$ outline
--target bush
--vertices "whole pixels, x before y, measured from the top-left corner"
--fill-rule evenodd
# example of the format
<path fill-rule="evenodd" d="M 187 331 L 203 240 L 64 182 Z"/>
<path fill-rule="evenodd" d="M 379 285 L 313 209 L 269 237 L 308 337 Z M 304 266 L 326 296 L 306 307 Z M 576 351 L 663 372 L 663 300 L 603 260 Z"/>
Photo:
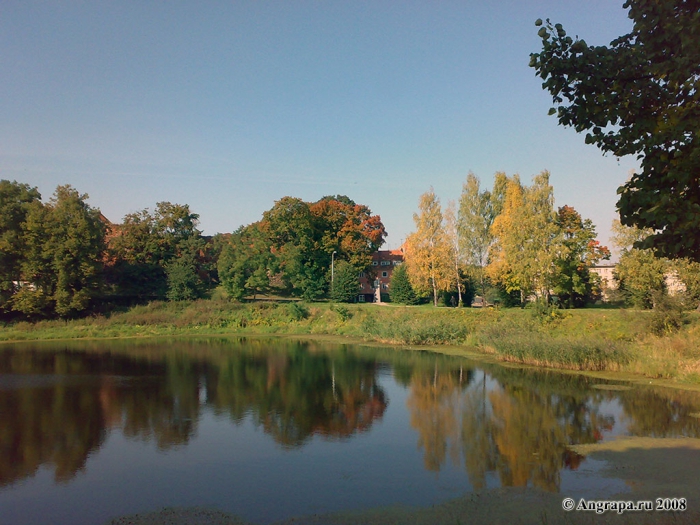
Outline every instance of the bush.
<path fill-rule="evenodd" d="M 308 307 L 305 304 L 297 302 L 291 302 L 287 304 L 287 309 L 290 316 L 294 321 L 300 321 L 309 317 L 309 313 Z"/>
<path fill-rule="evenodd" d="M 681 298 L 660 293 L 654 293 L 653 298 L 654 307 L 649 318 L 649 331 L 657 336 L 674 333 L 680 329 L 685 320 L 685 315 L 683 311 L 683 302 Z"/>

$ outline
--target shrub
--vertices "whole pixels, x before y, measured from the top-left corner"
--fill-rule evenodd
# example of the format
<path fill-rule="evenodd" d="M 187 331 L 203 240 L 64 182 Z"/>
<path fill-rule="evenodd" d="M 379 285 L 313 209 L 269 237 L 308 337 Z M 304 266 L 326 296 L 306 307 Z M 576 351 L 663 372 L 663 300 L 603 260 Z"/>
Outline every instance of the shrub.
<path fill-rule="evenodd" d="M 291 302 L 287 304 L 287 309 L 290 316 L 293 320 L 298 321 L 308 318 L 309 314 L 308 308 L 305 304 L 297 302 Z"/>

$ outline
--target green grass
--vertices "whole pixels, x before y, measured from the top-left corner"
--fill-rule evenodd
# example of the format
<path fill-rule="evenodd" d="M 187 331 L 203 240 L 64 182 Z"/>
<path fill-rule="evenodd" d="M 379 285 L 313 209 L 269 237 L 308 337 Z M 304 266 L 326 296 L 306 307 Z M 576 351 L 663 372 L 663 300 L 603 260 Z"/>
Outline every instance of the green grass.
<path fill-rule="evenodd" d="M 685 313 L 682 324 L 671 332 L 659 331 L 658 315 L 652 312 L 620 309 L 597 309 L 538 311 L 534 309 L 490 309 L 411 307 L 394 305 L 311 303 L 264 300 L 241 303 L 230 302 L 224 299 L 178 302 L 155 302 L 112 314 L 68 321 L 58 320 L 8 324 L 0 327 L 0 341 L 141 337 L 152 336 L 236 334 L 334 335 L 375 342 L 417 346 L 446 345 L 477 348 L 502 360 L 558 368 L 599 371 L 621 371 L 696 384 L 700 378 L 700 318 L 696 312 Z"/>

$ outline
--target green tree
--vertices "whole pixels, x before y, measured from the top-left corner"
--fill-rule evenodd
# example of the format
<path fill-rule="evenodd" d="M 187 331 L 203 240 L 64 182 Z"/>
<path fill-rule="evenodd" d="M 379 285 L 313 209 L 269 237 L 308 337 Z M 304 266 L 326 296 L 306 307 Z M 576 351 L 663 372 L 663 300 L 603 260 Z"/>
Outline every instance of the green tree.
<path fill-rule="evenodd" d="M 8 313 L 11 309 L 10 300 L 17 290 L 22 279 L 21 272 L 22 261 L 26 252 L 26 239 L 24 233 L 24 225 L 31 202 L 40 201 L 41 197 L 37 189 L 15 181 L 0 180 L 0 313 Z"/>
<path fill-rule="evenodd" d="M 568 307 L 583 306 L 590 296 L 594 283 L 591 278 L 589 268 L 602 259 L 610 259 L 610 250 L 595 239 L 596 235 L 595 227 L 590 219 L 583 220 L 581 216 L 573 207 L 563 206 L 558 209 L 556 221 L 563 236 L 563 250 L 561 256 L 556 259 L 557 270 L 556 283 L 554 290 Z"/>
<path fill-rule="evenodd" d="M 232 299 L 241 301 L 245 296 L 268 293 L 271 287 L 271 276 L 277 272 L 277 262 L 271 250 L 268 239 L 261 227 L 261 223 L 253 223 L 234 232 L 222 249 L 218 262 L 218 273 L 222 285 Z"/>
<path fill-rule="evenodd" d="M 395 303 L 411 305 L 418 304 L 419 300 L 412 286 L 407 272 L 407 268 L 405 264 L 401 264 L 393 270 L 390 283 L 390 291 L 391 301 Z"/>
<path fill-rule="evenodd" d="M 199 215 L 191 212 L 188 205 L 159 202 L 153 214 L 147 209 L 126 215 L 122 224 L 117 226 L 109 245 L 112 262 L 109 269 L 109 279 L 115 294 L 139 300 L 157 298 L 191 298 L 200 297 L 209 284 L 206 257 L 206 242 L 197 228 Z"/>
<path fill-rule="evenodd" d="M 644 238 L 652 232 L 634 227 L 623 226 L 619 221 L 614 221 L 613 226 L 614 237 L 613 242 L 621 251 L 620 258 L 615 270 L 615 275 L 619 288 L 623 293 L 627 302 L 634 306 L 642 308 L 653 308 L 656 295 L 663 295 L 666 291 L 665 274 L 669 266 L 667 259 L 655 257 L 651 249 L 644 249 L 634 248 L 635 245 L 640 245 Z"/>
<path fill-rule="evenodd" d="M 636 155 L 641 162 L 641 171 L 634 174 L 618 191 L 620 198 L 617 205 L 622 224 L 650 231 L 636 246 L 653 249 L 657 255 L 673 258 L 686 257 L 700 261 L 700 191 L 700 117 L 700 35 L 700 14 L 696 0 L 627 0 L 625 5 L 634 24 L 631 32 L 614 40 L 607 46 L 590 46 L 583 39 L 569 37 L 560 24 L 545 23 L 538 33 L 542 40 L 542 51 L 531 54 L 530 64 L 543 81 L 543 88 L 551 93 L 554 105 L 549 114 L 556 114 L 561 125 L 574 127 L 577 132 L 587 131 L 586 141 L 615 156 Z"/>
<path fill-rule="evenodd" d="M 431 292 L 434 306 L 438 306 L 438 298 L 439 292 L 450 289 L 453 282 L 453 249 L 445 233 L 442 213 L 439 200 L 432 189 L 422 195 L 419 204 L 420 213 L 413 216 L 417 231 L 408 236 L 406 243 L 406 255 L 405 260 L 409 277 L 414 288 L 420 293 Z"/>
<path fill-rule="evenodd" d="M 355 301 L 359 293 L 359 275 L 355 267 L 346 261 L 341 260 L 335 263 L 333 279 L 330 296 L 333 301 L 349 303 Z"/>
<path fill-rule="evenodd" d="M 21 288 L 13 298 L 13 309 L 26 314 L 55 313 L 62 317 L 70 317 L 85 311 L 89 307 L 91 299 L 100 292 L 101 276 L 103 265 L 105 228 L 98 209 L 93 208 L 86 203 L 88 196 L 80 194 L 69 185 L 58 187 L 49 203 L 43 205 L 38 201 L 32 202 L 26 217 L 25 228 L 27 251 L 22 264 L 22 280 L 31 284 Z"/>
<path fill-rule="evenodd" d="M 485 298 L 487 291 L 487 277 L 485 269 L 488 264 L 489 251 L 494 241 L 494 237 L 491 228 L 496 217 L 502 211 L 507 181 L 506 173 L 496 172 L 493 192 L 480 190 L 480 181 L 474 174 L 470 172 L 464 185 L 460 199 L 457 224 L 459 244 L 459 250 L 471 272 L 478 286 L 480 295 Z"/>

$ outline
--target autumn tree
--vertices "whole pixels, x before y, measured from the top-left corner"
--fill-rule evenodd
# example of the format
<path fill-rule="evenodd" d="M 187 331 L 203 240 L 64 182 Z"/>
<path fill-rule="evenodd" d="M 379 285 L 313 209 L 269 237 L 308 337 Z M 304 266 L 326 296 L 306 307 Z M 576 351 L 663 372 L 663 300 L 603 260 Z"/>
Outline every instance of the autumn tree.
<path fill-rule="evenodd" d="M 405 261 L 410 280 L 414 288 L 419 292 L 431 292 L 433 299 L 433 304 L 437 306 L 439 292 L 450 289 L 454 279 L 452 247 L 445 233 L 442 213 L 439 200 L 432 189 L 420 196 L 419 213 L 413 216 L 417 231 L 408 236 L 406 243 Z"/>
<path fill-rule="evenodd" d="M 529 187 L 523 187 L 515 176 L 508 181 L 506 195 L 502 213 L 494 221 L 492 232 L 497 239 L 493 252 L 493 261 L 489 268 L 490 276 L 502 284 L 508 292 L 519 290 L 522 304 L 532 292 L 547 301 L 554 286 L 556 275 L 556 261 L 565 251 L 558 226 L 555 220 L 556 214 L 553 209 L 553 190 L 549 182 L 549 172 L 544 171 L 533 178 L 533 184 Z"/>
<path fill-rule="evenodd" d="M 563 237 L 562 242 L 564 249 L 556 260 L 557 270 L 556 283 L 554 290 L 568 307 L 583 306 L 590 295 L 593 285 L 589 268 L 601 260 L 610 258 L 610 252 L 608 248 L 601 245 L 596 239 L 595 227 L 590 219 L 582 219 L 581 215 L 571 206 L 563 206 L 558 209 L 556 223 Z"/>
<path fill-rule="evenodd" d="M 538 32 L 542 40 L 542 51 L 531 54 L 530 64 L 543 81 L 542 87 L 551 94 L 554 105 L 549 114 L 556 114 L 560 125 L 573 127 L 577 132 L 587 132 L 585 141 L 614 156 L 635 155 L 641 162 L 641 171 L 634 174 L 618 191 L 620 198 L 617 205 L 622 225 L 636 227 L 649 233 L 637 241 L 637 247 L 653 249 L 657 255 L 673 258 L 687 257 L 700 260 L 700 171 L 700 40 L 698 33 L 700 18 L 697 0 L 626 0 L 625 5 L 633 22 L 633 31 L 614 40 L 607 46 L 591 46 L 582 39 L 569 37 L 561 24 L 552 24 L 548 19 Z"/>

